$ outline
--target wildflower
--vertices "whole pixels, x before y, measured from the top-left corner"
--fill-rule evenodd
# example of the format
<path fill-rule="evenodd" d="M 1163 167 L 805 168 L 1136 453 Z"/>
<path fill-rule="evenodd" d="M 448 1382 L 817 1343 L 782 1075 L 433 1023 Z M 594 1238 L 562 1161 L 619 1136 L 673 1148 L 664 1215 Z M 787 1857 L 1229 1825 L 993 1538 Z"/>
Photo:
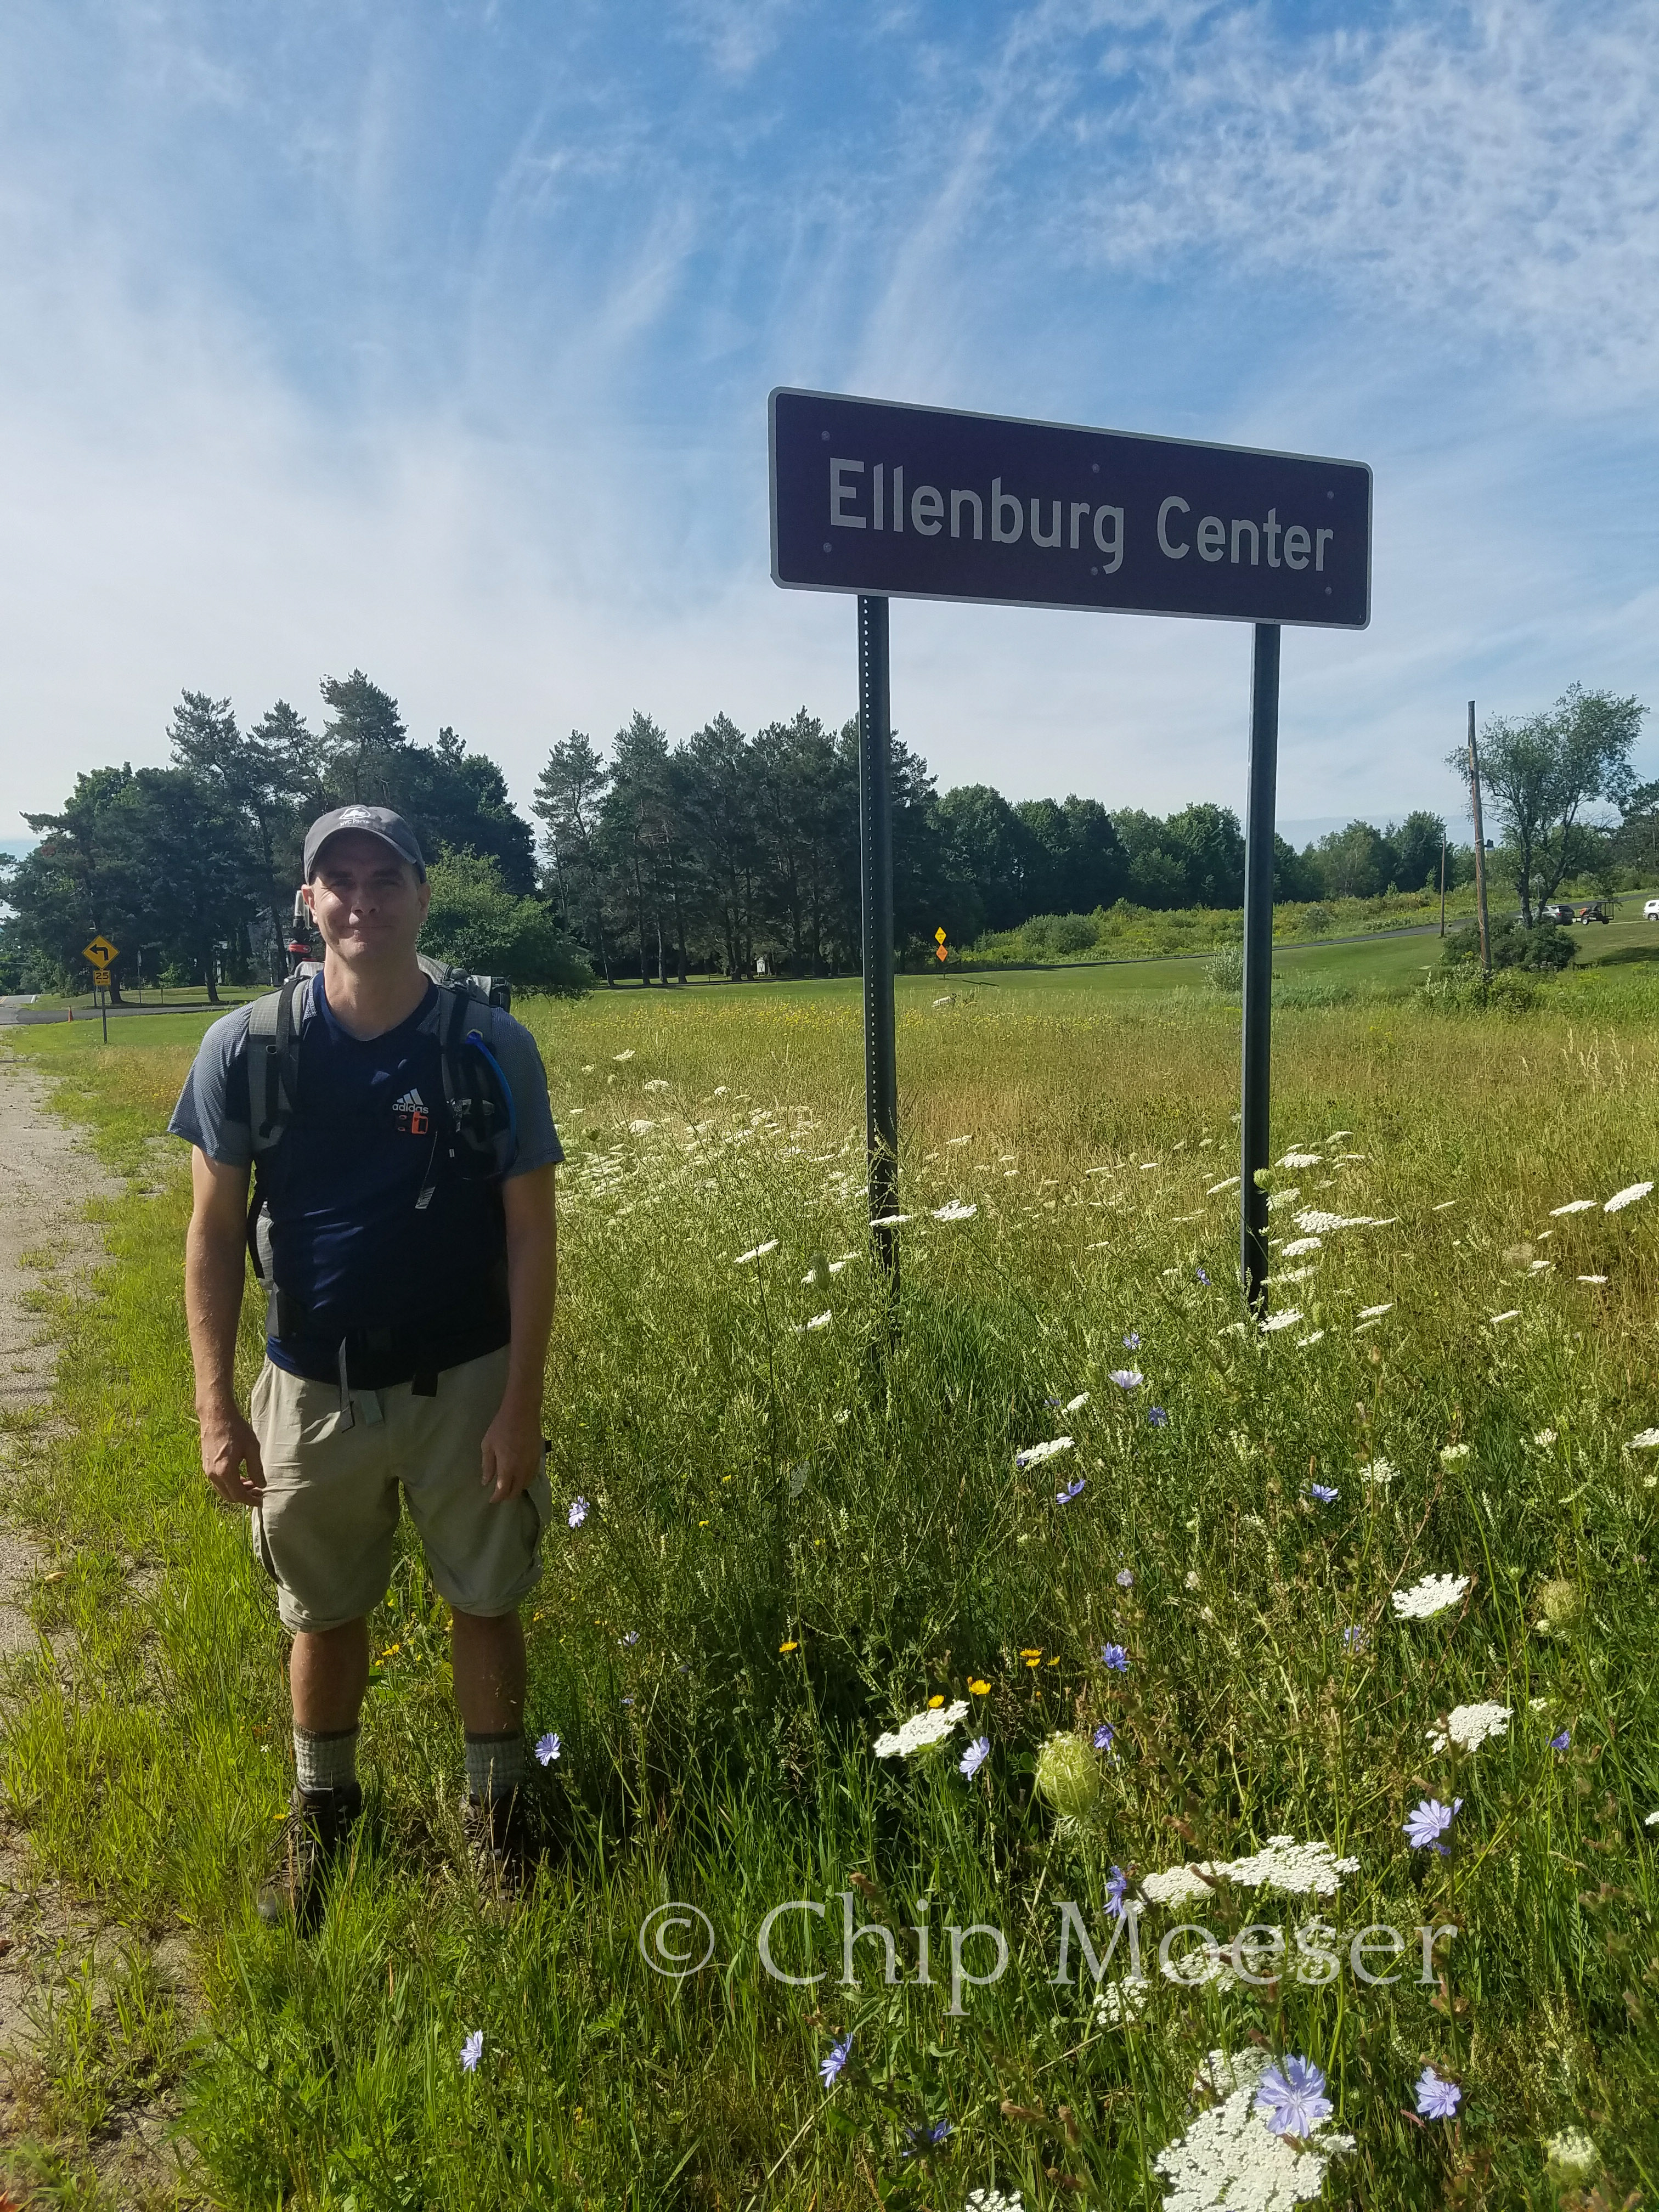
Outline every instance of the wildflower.
<path fill-rule="evenodd" d="M 1385 1486 L 1394 1479 L 1397 1470 L 1387 1459 L 1378 1457 L 1362 1466 L 1358 1471 L 1361 1483 L 1372 1486 Z"/>
<path fill-rule="evenodd" d="M 904 2155 L 909 2157 L 941 2143 L 952 2133 L 952 2124 L 947 2118 L 929 2126 L 925 2124 L 910 2128 L 907 2132 L 907 2146 Z"/>
<path fill-rule="evenodd" d="M 1629 1186 L 1617 1193 L 1604 1204 L 1603 1210 L 1606 1213 L 1620 1211 L 1650 1194 L 1655 1188 L 1653 1182 L 1648 1181 Z"/>
<path fill-rule="evenodd" d="M 1057 1503 L 1063 1504 L 1069 1504 L 1079 1495 L 1085 1486 L 1086 1478 L 1079 1476 L 1069 1486 L 1055 1493 Z"/>
<path fill-rule="evenodd" d="M 1158 2155 L 1152 2163 L 1167 2191 L 1163 2201 L 1170 2212 L 1205 2212 L 1220 2205 L 1273 2207 L 1273 2212 L 1319 2197 L 1331 2158 L 1353 2150 L 1353 2136 L 1322 2131 L 1304 2148 L 1293 2149 L 1262 2124 L 1255 2101 L 1270 2071 L 1265 2053 L 1249 2051 L 1232 2057 L 1219 2049 L 1210 2053 L 1206 2082 L 1224 2101 L 1198 2114 L 1184 2136 Z"/>
<path fill-rule="evenodd" d="M 568 1510 L 568 1518 L 569 1528 L 574 1528 L 582 1525 L 588 1515 L 589 1510 L 588 1501 L 583 1497 L 579 1497 L 573 1500 Z"/>
<path fill-rule="evenodd" d="M 871 1227 L 876 1229 L 888 1229 L 908 1224 L 913 1217 L 906 1213 L 896 1213 L 872 1218 Z"/>
<path fill-rule="evenodd" d="M 1150 1986 L 1145 1980 L 1131 1979 L 1112 1983 L 1095 1997 L 1094 2015 L 1097 2026 L 1113 2027 L 1123 2026 L 1139 2016 L 1145 2008 Z"/>
<path fill-rule="evenodd" d="M 1582 1283 L 1597 1285 L 1605 1285 L 1609 1279 L 1604 1273 L 1579 1274 L 1577 1279 Z"/>
<path fill-rule="evenodd" d="M 1550 1210 L 1553 1218 L 1594 1209 L 1596 1201 L 1588 1199 L 1577 1199 Z"/>
<path fill-rule="evenodd" d="M 1086 1391 L 1079 1394 L 1065 1404 L 1061 1409 L 1063 1413 L 1068 1415 L 1079 1410 L 1089 1402 L 1090 1393 Z"/>
<path fill-rule="evenodd" d="M 1500 1324 L 1520 1316 L 1521 1309 L 1511 1309 L 1488 1316 L 1489 1324 L 1493 1325 Z"/>
<path fill-rule="evenodd" d="M 831 1325 L 833 1321 L 833 1311 L 826 1310 L 808 1319 L 805 1324 L 803 1333 L 817 1330 Z"/>
<path fill-rule="evenodd" d="M 1124 1334 L 1121 1340 L 1124 1348 L 1132 1351 L 1139 1349 L 1141 1340 L 1139 1332 L 1132 1330 Z"/>
<path fill-rule="evenodd" d="M 656 1126 L 655 1121 L 647 1118 L 634 1118 L 628 1125 L 629 1133 L 638 1135 L 647 1133 Z"/>
<path fill-rule="evenodd" d="M 1443 1857 L 1449 1856 L 1449 1846 L 1440 1840 L 1450 1826 L 1463 1801 L 1456 1798 L 1449 1807 L 1435 1798 L 1421 1800 L 1402 1825 L 1402 1830 L 1413 1849 L 1434 1849 Z"/>
<path fill-rule="evenodd" d="M 848 2061 L 854 2032 L 849 2030 L 844 2038 L 832 2044 L 830 2052 L 819 2062 L 818 2070 L 822 2084 L 826 2088 L 831 2087 Z"/>
<path fill-rule="evenodd" d="M 1408 1589 L 1393 1591 L 1390 1601 L 1397 1616 L 1403 1620 L 1430 1618 L 1459 1602 L 1470 1584 L 1468 1576 L 1429 1575 Z"/>
<path fill-rule="evenodd" d="M 635 1055 L 635 1049 L 630 1048 L 623 1050 L 612 1056 L 613 1060 L 618 1062 L 625 1062 L 633 1059 Z"/>
<path fill-rule="evenodd" d="M 1535 1432 L 1533 1437 L 1534 1445 L 1541 1449 L 1553 1444 L 1558 1439 L 1558 1433 L 1555 1429 L 1547 1427 Z"/>
<path fill-rule="evenodd" d="M 760 1244 L 738 1256 L 732 1264 L 744 1265 L 768 1255 L 777 1249 L 779 1240 L 772 1239 Z"/>
<path fill-rule="evenodd" d="M 1434 1752 L 1443 1752 L 1450 1741 L 1467 1752 L 1473 1752 L 1485 1741 L 1506 1735 L 1513 1710 L 1492 1702 L 1454 1707 L 1443 1732 L 1431 1730 L 1426 1738 Z"/>
<path fill-rule="evenodd" d="M 1074 1440 L 1067 1436 L 1040 1443 L 1016 1454 L 1014 1464 L 1018 1470 L 1039 1463 L 1073 1448 Z"/>
<path fill-rule="evenodd" d="M 1279 1332 L 1296 1325 L 1304 1319 L 1303 1310 L 1292 1307 L 1264 1318 L 1260 1325 L 1263 1334 Z"/>
<path fill-rule="evenodd" d="M 1301 1169 L 1324 1164 L 1323 1156 L 1304 1151 L 1292 1151 L 1283 1156 L 1278 1164 L 1282 1167 Z"/>
<path fill-rule="evenodd" d="M 969 1676 L 968 1686 L 970 1693 L 975 1695 L 988 1694 L 990 1687 L 988 1681 Z"/>
<path fill-rule="evenodd" d="M 1101 1774 L 1097 1764 L 1088 1757 L 1088 1747 L 1079 1736 L 1058 1731 L 1048 1737 L 1038 1752 L 1034 1777 L 1038 1790 L 1053 1809 L 1063 1816 L 1078 1817 L 1092 1807 L 1101 1790 Z"/>
<path fill-rule="evenodd" d="M 623 1634 L 620 1641 L 623 1647 L 631 1647 L 639 1641 L 639 1631 L 631 1630 Z"/>
<path fill-rule="evenodd" d="M 1109 1669 L 1126 1674 L 1129 1668 L 1129 1661 L 1126 1648 L 1120 1644 L 1108 1643 L 1103 1649 L 1101 1656 L 1103 1663 Z"/>
<path fill-rule="evenodd" d="M 1322 1240 L 1316 1236 L 1307 1236 L 1292 1240 L 1282 1246 L 1282 1257 L 1297 1257 L 1322 1249 Z"/>
<path fill-rule="evenodd" d="M 1549 1747 L 1559 1753 L 1565 1752 L 1571 1746 L 1571 1737 L 1570 1729 L 1564 1729 L 1557 1735 L 1551 1739 Z"/>
<path fill-rule="evenodd" d="M 1121 1917 L 1126 1909 L 1125 1902 L 1130 1880 L 1123 1869 L 1114 1863 L 1106 1889 L 1106 1910 L 1110 1917 Z"/>
<path fill-rule="evenodd" d="M 645 1091 L 666 1091 L 671 1087 L 667 1080 L 659 1078 L 647 1080 L 642 1086 Z"/>
<path fill-rule="evenodd" d="M 1431 2119 L 1444 2119 L 1455 2118 L 1463 2092 L 1455 2083 L 1440 2078 L 1431 2066 L 1425 2065 L 1416 2086 L 1417 2112 L 1421 2117 Z"/>
<path fill-rule="evenodd" d="M 1262 2076 L 1253 2108 L 1275 2134 L 1306 2136 L 1334 2111 L 1330 2100 L 1325 2095 L 1326 2076 L 1316 2063 L 1293 2055 L 1282 2066 L 1269 2066 Z"/>
<path fill-rule="evenodd" d="M 1358 1857 L 1336 1858 L 1330 1846 L 1316 1839 L 1300 1844 L 1289 1834 L 1271 1837 L 1259 1850 L 1231 1862 L 1200 1863 L 1193 1871 L 1245 1887 L 1291 1894 L 1328 1897 L 1336 1894 L 1342 1876 L 1359 1871 Z"/>
<path fill-rule="evenodd" d="M 1167 1425 L 1169 1419 L 1167 1412 L 1161 1407 L 1154 1406 L 1149 1409 L 1147 1419 L 1150 1425 L 1158 1429 Z"/>
<path fill-rule="evenodd" d="M 1115 1729 L 1109 1723 L 1103 1723 L 1096 1728 L 1091 1741 L 1096 1750 L 1110 1750 L 1115 1742 Z"/>
<path fill-rule="evenodd" d="M 989 1748 L 988 1737 L 981 1736 L 973 1741 L 967 1747 L 958 1763 L 959 1771 L 966 1778 L 972 1778 L 988 1755 Z"/>
<path fill-rule="evenodd" d="M 1296 1340 L 1297 1348 L 1310 1348 L 1322 1340 L 1327 1332 L 1322 1328 Z"/>
<path fill-rule="evenodd" d="M 1352 1650 L 1364 1650 L 1367 1647 L 1369 1641 L 1368 1631 L 1362 1626 L 1355 1625 L 1346 1627 L 1343 1632 L 1343 1640 L 1346 1646 Z"/>
<path fill-rule="evenodd" d="M 1200 1285 L 1207 1287 L 1210 1284 L 1210 1279 L 1206 1269 L 1201 1266 L 1198 1266 L 1195 1270 L 1196 1279 Z"/>
<path fill-rule="evenodd" d="M 556 1734 L 549 1732 L 540 1738 L 534 1747 L 536 1758 L 544 1767 L 561 1757 L 562 1749 L 561 1740 Z"/>
<path fill-rule="evenodd" d="M 1024 2212 L 1023 2199 L 1019 2191 L 1006 2195 L 995 2188 L 974 2190 L 966 2200 L 966 2212 Z"/>
<path fill-rule="evenodd" d="M 1468 1443 L 1453 1443 L 1442 1448 L 1439 1455 L 1442 1463 L 1449 1466 L 1461 1462 L 1469 1457 L 1472 1447 Z"/>
<path fill-rule="evenodd" d="M 937 1711 L 944 1705 L 945 1699 L 942 1694 L 937 1694 L 929 1698 L 927 1709 L 931 1711 Z"/>
<path fill-rule="evenodd" d="M 1587 2180 L 1595 2175 L 1600 2163 L 1599 2154 L 1592 2139 L 1583 2130 L 1570 2127 L 1544 2142 L 1543 2147 L 1548 2164 L 1567 2179 Z"/>
<path fill-rule="evenodd" d="M 1140 1887 L 1147 1899 L 1158 1905 L 1177 1907 L 1212 1898 L 1216 1893 L 1213 1887 L 1200 1876 L 1195 1870 L 1182 1866 L 1145 1876 Z"/>
<path fill-rule="evenodd" d="M 797 1650 L 799 1647 L 798 1639 L 788 1639 L 780 1644 L 779 1650 L 781 1656 L 789 1654 Z"/>
<path fill-rule="evenodd" d="M 1139 1370 L 1111 1370 L 1108 1379 L 1121 1389 L 1127 1390 L 1139 1388 L 1145 1377 Z"/>
<path fill-rule="evenodd" d="M 1386 1304 L 1368 1307 L 1360 1310 L 1359 1318 L 1364 1320 L 1378 1318 L 1393 1310 L 1395 1302 L 1390 1302 Z"/>
<path fill-rule="evenodd" d="M 1659 1447 L 1659 1427 L 1650 1427 L 1639 1432 L 1630 1440 L 1629 1449 L 1645 1449 Z"/>
<path fill-rule="evenodd" d="M 475 2030 L 465 2039 L 460 2053 L 460 2062 L 464 2069 L 471 2072 L 476 2070 L 481 2057 L 483 2043 L 483 2035 L 482 2030 Z"/>
<path fill-rule="evenodd" d="M 898 1755 L 908 1758 L 943 1741 L 968 1713 L 966 1702 L 959 1699 L 945 1709 L 927 1709 L 909 1717 L 896 1731 L 884 1732 L 875 1740 L 874 1754 L 881 1759 Z"/>
<path fill-rule="evenodd" d="M 1309 1486 L 1309 1493 L 1315 1499 L 1322 1504 L 1329 1504 L 1336 1501 L 1340 1494 L 1338 1488 L 1311 1482 Z"/>
<path fill-rule="evenodd" d="M 1196 1570 L 1188 1569 L 1184 1577 L 1184 1587 L 1190 1590 L 1196 1590 L 1201 1587 L 1201 1579 Z"/>
<path fill-rule="evenodd" d="M 952 1200 L 945 1206 L 933 1210 L 932 1218 L 943 1222 L 956 1222 L 971 1218 L 977 1213 L 976 1203 Z"/>

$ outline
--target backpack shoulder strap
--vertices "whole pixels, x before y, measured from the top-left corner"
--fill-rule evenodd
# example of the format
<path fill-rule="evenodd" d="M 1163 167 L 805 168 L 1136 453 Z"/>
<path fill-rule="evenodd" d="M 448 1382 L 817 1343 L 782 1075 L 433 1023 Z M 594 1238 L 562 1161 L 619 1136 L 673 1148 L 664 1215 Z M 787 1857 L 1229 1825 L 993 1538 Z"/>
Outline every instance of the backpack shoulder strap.
<path fill-rule="evenodd" d="M 246 1032 L 247 1069 L 251 1127 L 255 1158 L 278 1143 L 294 1114 L 298 1089 L 299 1029 L 295 1016 L 295 999 L 304 979 L 295 975 L 276 991 L 263 995 L 251 1004 Z"/>

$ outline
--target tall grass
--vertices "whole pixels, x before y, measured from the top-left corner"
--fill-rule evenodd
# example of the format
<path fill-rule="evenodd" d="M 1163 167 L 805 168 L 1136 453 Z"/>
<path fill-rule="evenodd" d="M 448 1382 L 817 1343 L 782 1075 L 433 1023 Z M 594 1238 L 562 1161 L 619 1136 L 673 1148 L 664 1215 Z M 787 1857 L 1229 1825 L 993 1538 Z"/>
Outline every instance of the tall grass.
<path fill-rule="evenodd" d="M 1368 2205 L 1555 2204 L 1540 2142 L 1568 2123 L 1591 2131 L 1618 2191 L 1659 2183 L 1655 1839 L 1659 1780 L 1655 1457 L 1629 1440 L 1656 1421 L 1654 1199 L 1606 1214 L 1605 1198 L 1652 1173 L 1656 1045 L 1647 1026 L 1374 1009 L 1292 1009 L 1276 1030 L 1275 1150 L 1319 1156 L 1273 1174 L 1277 1238 L 1307 1209 L 1370 1219 L 1279 1264 L 1281 1330 L 1242 1328 L 1235 1239 L 1237 1013 L 1195 994 L 1111 1013 L 1002 993 L 936 1006 L 907 995 L 900 1032 L 904 1211 L 896 1295 L 865 1263 L 858 1010 L 851 996 L 662 994 L 532 1009 L 564 1140 L 561 1311 L 545 1403 L 559 1506 L 530 1621 L 530 1729 L 563 1739 L 550 1787 L 562 1844 L 516 1913 L 482 1905 L 466 1880 L 454 1811 L 462 1772 L 439 1603 L 409 1542 L 380 1614 L 363 1741 L 370 1816 L 318 1936 L 263 1931 L 248 1900 L 288 1774 L 281 1635 L 240 1517 L 215 1505 L 197 1469 L 179 1279 L 183 1164 L 112 1212 L 118 1267 L 68 1322 L 61 1437 L 38 1437 L 22 1502 L 60 1545 L 64 1577 L 36 1596 L 43 1630 L 76 1629 L 76 1694 L 26 1681 L 5 1740 L 4 1790 L 41 1859 L 138 1923 L 194 1926 L 212 2024 L 185 2073 L 191 2132 L 221 2203 L 239 2207 L 954 2204 L 992 2185 L 1037 2203 L 1157 2204 L 1148 2160 L 1189 2124 L 1195 2065 L 1255 2036 L 1319 2060 L 1355 2145 L 1326 2194 Z M 1343 1933 L 1398 1924 L 1413 1947 L 1396 1984 L 1170 1984 L 1150 1956 L 1179 1911 L 1145 1913 L 1151 1991 L 1137 2021 L 1106 2026 L 1088 1978 L 1054 1983 L 1062 1899 L 1104 1948 L 1109 1875 L 1235 1858 L 1286 1832 L 1359 1861 L 1322 1911 Z M 143 1176 L 183 1054 L 76 1054 L 69 1104 Z M 707 1917 L 714 1955 L 680 1980 L 653 1970 L 649 1913 L 676 1901 Z M 934 1698 L 969 1706 L 944 1754 L 880 1761 L 873 1739 Z M 949 1928 L 1001 1930 L 1009 1968 L 951 2007 Z M 1224 1941 L 1251 1918 L 1296 1930 L 1310 1901 L 1226 1892 L 1190 1914 Z M 1429 1747 L 1439 1716 L 1483 1699 L 1511 1708 L 1507 1734 L 1464 1759 Z M 1449 1860 L 1407 1846 L 1404 1814 L 1423 1796 L 1464 1799 Z M 1398 1620 L 1389 1595 L 1433 1572 L 1469 1577 L 1463 1603 L 1431 1621 Z M 1057 1733 L 1088 1746 L 1085 1779 L 1056 1807 L 1035 1784 L 1038 1752 Z M 1419 2126 L 1403 2110 L 1425 2061 L 1463 2086 L 1461 2120 Z M 841 1980 L 844 1912 L 893 1930 L 896 1980 L 869 1936 Z M 774 1955 L 810 1986 L 769 1977 L 756 1950 L 764 1913 L 792 1899 Z M 1547 1582 L 1583 1595 L 1559 1631 L 1539 1632 Z M 1418 1979 L 1416 1926 L 1457 1928 Z M 814 2069 L 850 2029 L 850 2057 L 827 2091 Z M 1064 1434 L 1071 1449 L 1020 1468 L 1016 1455 Z M 979 1735 L 990 1753 L 969 1781 L 957 1758 Z M 935 1978 L 915 1978 L 924 1919 Z"/>

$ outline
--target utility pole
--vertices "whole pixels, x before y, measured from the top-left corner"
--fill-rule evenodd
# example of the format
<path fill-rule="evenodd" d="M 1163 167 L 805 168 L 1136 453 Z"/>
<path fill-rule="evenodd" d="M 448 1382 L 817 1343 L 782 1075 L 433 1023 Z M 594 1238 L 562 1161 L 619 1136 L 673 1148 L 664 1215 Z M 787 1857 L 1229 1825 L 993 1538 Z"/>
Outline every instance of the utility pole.
<path fill-rule="evenodd" d="M 1445 935 L 1446 880 L 1448 839 L 1443 833 L 1443 846 L 1440 867 L 1440 915 L 1439 933 L 1443 940 Z"/>
<path fill-rule="evenodd" d="M 1469 701 L 1468 711 L 1468 744 L 1474 829 L 1479 932 L 1483 977 L 1489 980 L 1492 974 L 1484 854 L 1485 848 L 1475 724 L 1475 702 Z"/>

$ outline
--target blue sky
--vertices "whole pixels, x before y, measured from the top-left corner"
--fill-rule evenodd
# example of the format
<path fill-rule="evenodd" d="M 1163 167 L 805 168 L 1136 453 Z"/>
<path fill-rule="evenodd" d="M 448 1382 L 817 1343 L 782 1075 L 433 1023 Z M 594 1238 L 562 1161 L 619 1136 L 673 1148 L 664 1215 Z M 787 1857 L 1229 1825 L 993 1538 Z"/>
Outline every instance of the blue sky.
<path fill-rule="evenodd" d="M 449 722 L 502 761 L 522 801 L 550 744 L 577 726 L 603 740 L 641 706 L 679 737 L 721 708 L 747 728 L 805 704 L 839 720 L 854 703 L 852 604 L 775 590 L 767 574 L 765 395 L 776 382 L 1358 458 L 1376 471 L 1373 623 L 1366 634 L 1285 634 L 1279 805 L 1291 820 L 1458 805 L 1443 761 L 1474 695 L 1481 711 L 1528 712 L 1577 680 L 1658 700 L 1659 42 L 1640 3 L 1329 6 L 669 0 L 654 4 L 13 0 L 0 22 L 0 453 L 10 526 L 0 537 L 0 838 L 99 761 L 159 761 L 179 689 L 228 695 L 250 720 L 281 695 L 319 720 L 319 678 L 361 665 L 398 697 L 416 737 Z M 895 604 L 894 720 L 940 777 L 1155 807 L 1243 797 L 1249 636 L 1242 626 Z"/>

